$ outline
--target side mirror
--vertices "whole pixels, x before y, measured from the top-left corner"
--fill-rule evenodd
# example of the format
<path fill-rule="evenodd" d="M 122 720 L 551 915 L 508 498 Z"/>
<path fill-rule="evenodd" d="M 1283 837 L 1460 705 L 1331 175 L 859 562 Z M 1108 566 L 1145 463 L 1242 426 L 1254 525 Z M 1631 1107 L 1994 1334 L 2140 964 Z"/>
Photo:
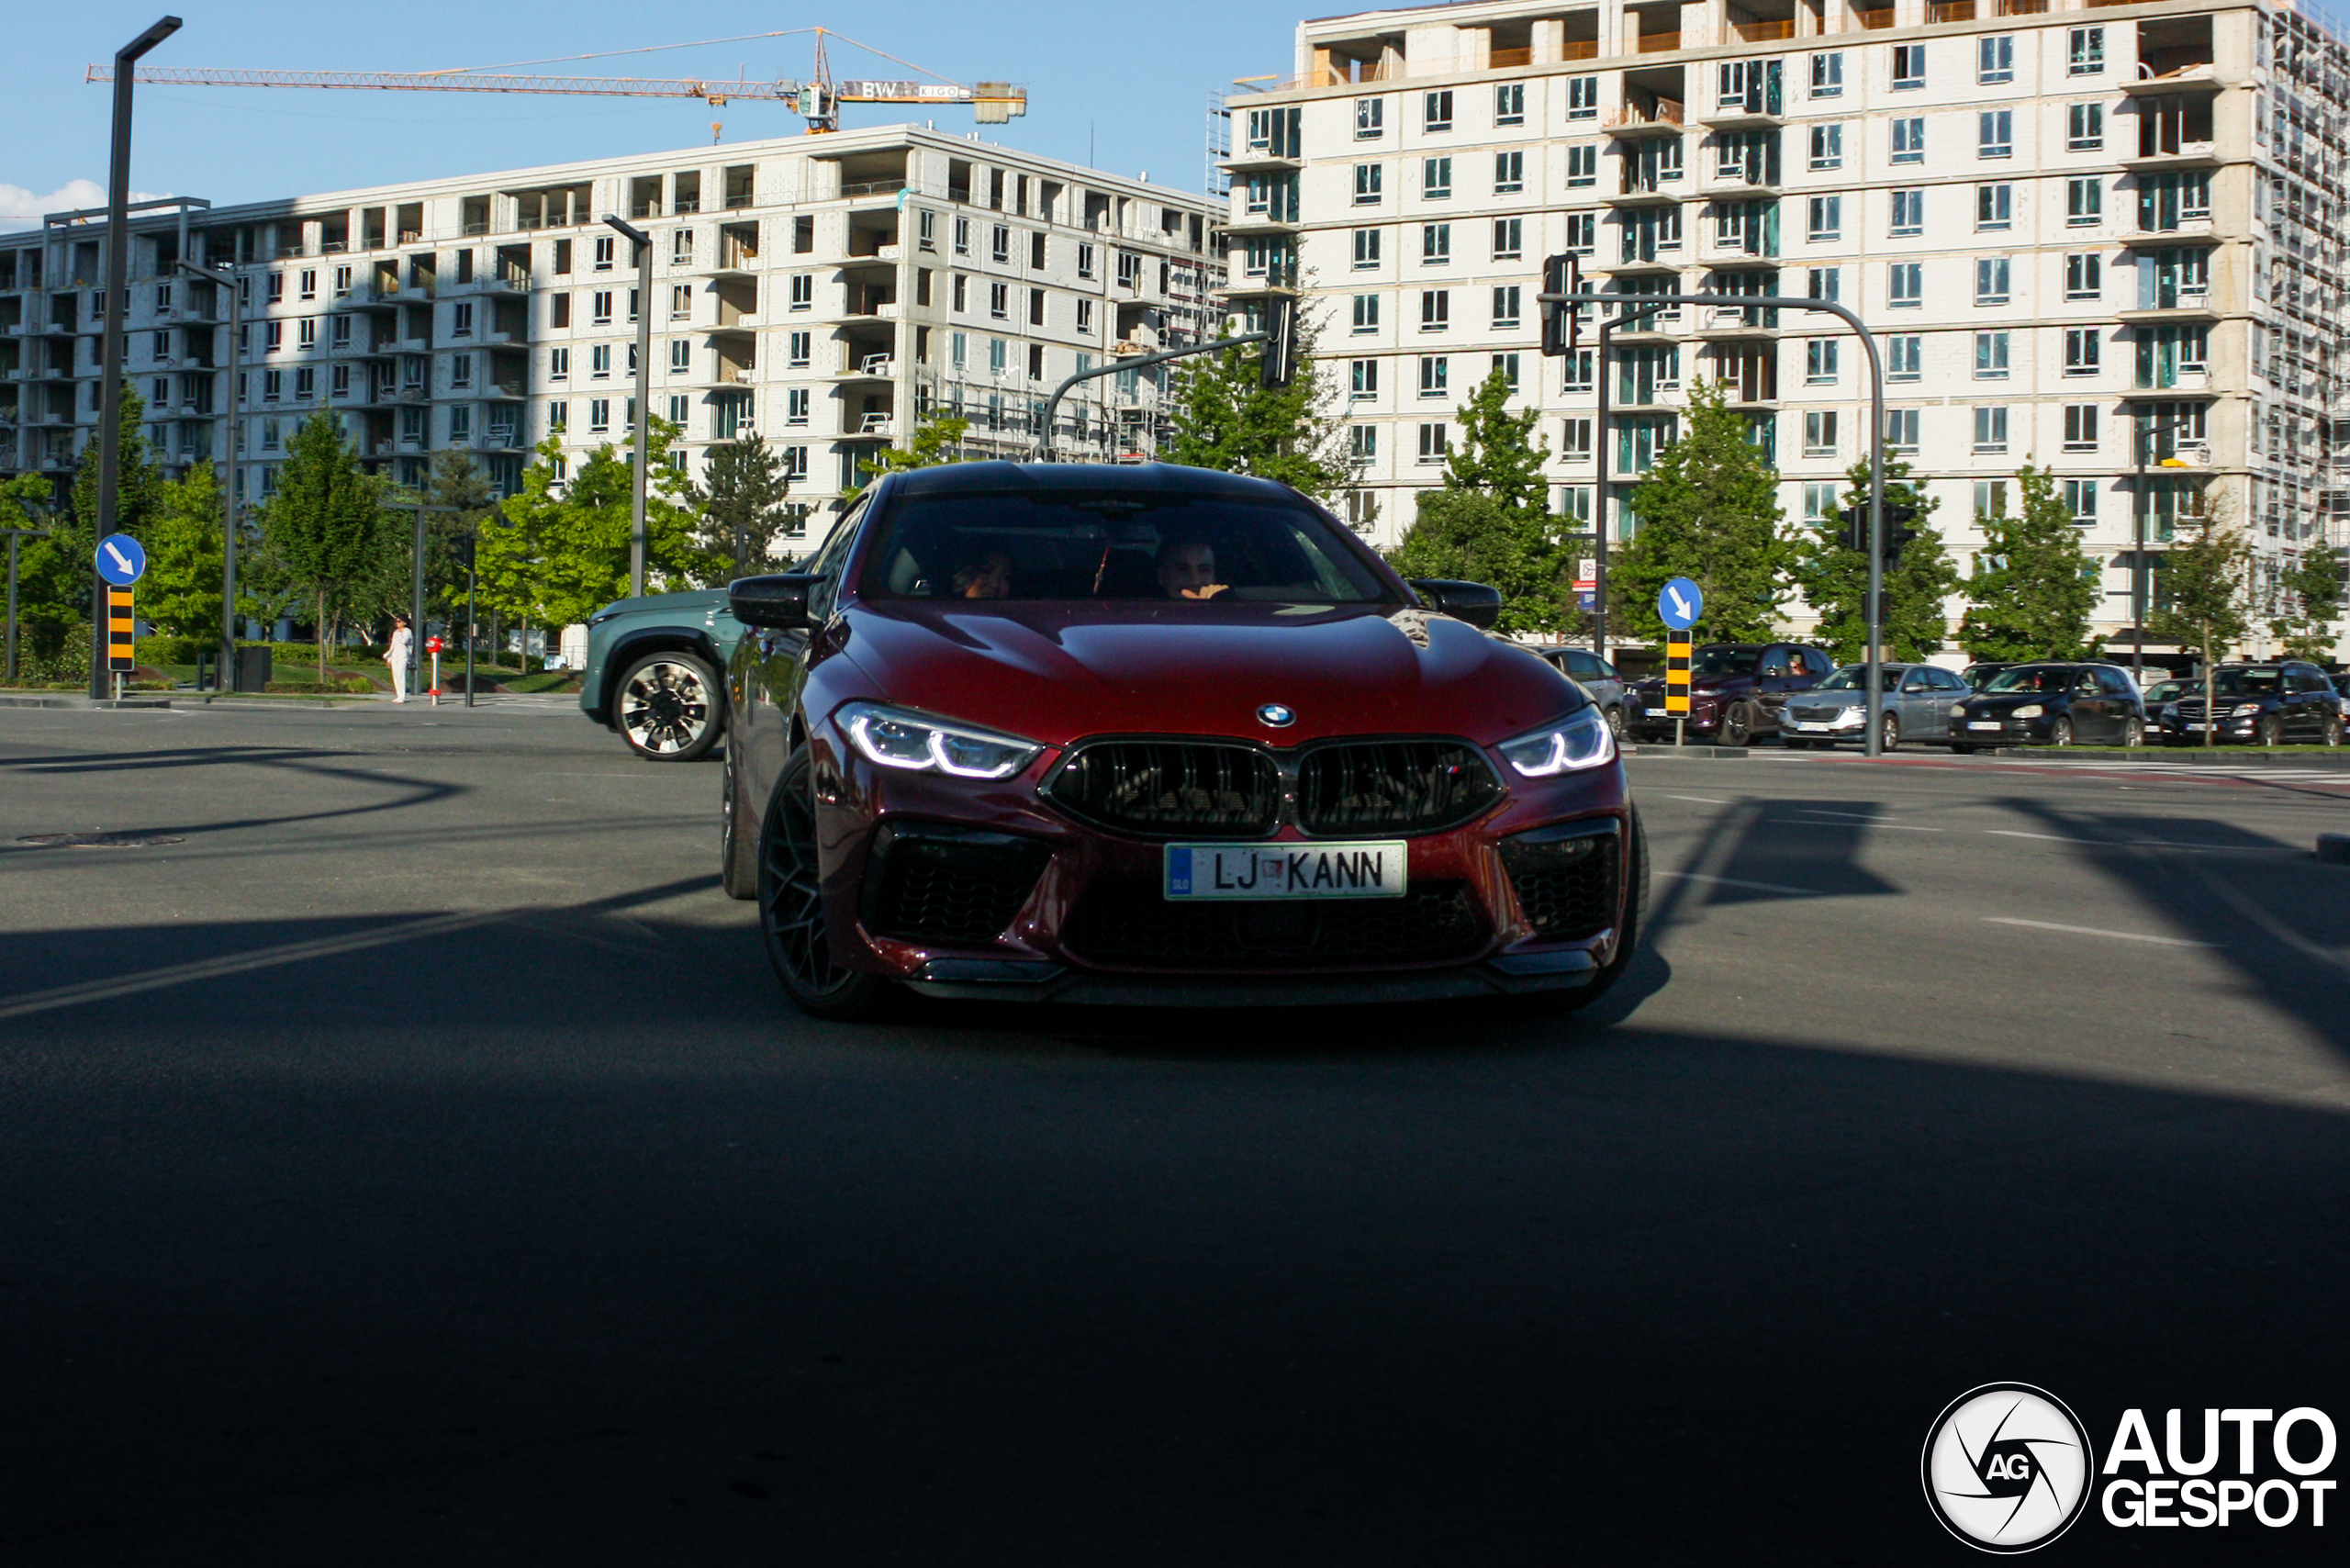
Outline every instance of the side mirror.
<path fill-rule="evenodd" d="M 1412 579 L 1408 585 L 1434 610 L 1480 628 L 1490 628 L 1499 616 L 1503 604 L 1501 593 L 1490 585 L 1454 579 Z"/>
<path fill-rule="evenodd" d="M 742 578 L 730 584 L 729 609 L 734 619 L 747 627 L 779 630 L 803 628 L 810 623 L 809 602 L 812 589 L 824 579 L 817 574 L 789 573 Z"/>

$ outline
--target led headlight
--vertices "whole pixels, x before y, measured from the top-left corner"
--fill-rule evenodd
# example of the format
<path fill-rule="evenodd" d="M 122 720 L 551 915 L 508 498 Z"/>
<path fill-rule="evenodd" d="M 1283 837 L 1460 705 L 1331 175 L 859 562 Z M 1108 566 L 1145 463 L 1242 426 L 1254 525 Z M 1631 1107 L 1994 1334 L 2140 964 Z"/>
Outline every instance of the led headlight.
<path fill-rule="evenodd" d="M 835 719 L 859 755 L 878 766 L 913 772 L 933 772 L 966 778 L 1002 779 L 1017 774 L 1043 750 L 1040 745 L 1020 738 L 946 721 L 910 711 L 861 701 L 845 704 Z"/>
<path fill-rule="evenodd" d="M 2243 703 L 2230 709 L 2229 718 L 2243 718 L 2255 716 L 2261 712 L 2261 706 L 2257 703 Z"/>
<path fill-rule="evenodd" d="M 1967 710 L 1964 702 L 1954 702 L 1950 706 L 1947 717 L 1953 719 L 1964 719 L 1967 713 Z"/>
<path fill-rule="evenodd" d="M 2044 710 L 2043 704 L 2032 703 L 2020 706 L 2011 711 L 2009 717 L 2016 719 L 2028 719 L 2042 716 Z"/>
<path fill-rule="evenodd" d="M 1616 758 L 1617 750 L 1611 732 L 1595 706 L 1586 706 L 1564 720 L 1502 743 L 1498 749 L 1516 772 L 1528 778 L 1546 778 L 1600 766 Z"/>

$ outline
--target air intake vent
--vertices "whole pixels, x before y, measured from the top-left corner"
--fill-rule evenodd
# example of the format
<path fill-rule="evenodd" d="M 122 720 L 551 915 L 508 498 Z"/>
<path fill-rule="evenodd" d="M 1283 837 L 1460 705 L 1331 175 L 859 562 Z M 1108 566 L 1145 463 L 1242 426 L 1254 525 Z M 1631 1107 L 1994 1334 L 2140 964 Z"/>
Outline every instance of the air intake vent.
<path fill-rule="evenodd" d="M 1173 837 L 1192 834 L 1247 838 L 1271 833 L 1277 824 L 1281 795 L 1280 772 L 1270 756 L 1247 746 L 1206 741 L 1097 741 L 1078 749 L 1047 787 L 1051 798 L 1074 816 L 1112 830 L 1147 836 Z"/>
<path fill-rule="evenodd" d="M 1474 819 L 1502 796 L 1502 788 L 1482 753 L 1462 742 L 1438 740 L 1344 742 L 1313 748 L 1300 758 L 1297 818 L 1304 831 L 1324 835 L 1376 833 L 1424 834 L 1445 831 Z"/>

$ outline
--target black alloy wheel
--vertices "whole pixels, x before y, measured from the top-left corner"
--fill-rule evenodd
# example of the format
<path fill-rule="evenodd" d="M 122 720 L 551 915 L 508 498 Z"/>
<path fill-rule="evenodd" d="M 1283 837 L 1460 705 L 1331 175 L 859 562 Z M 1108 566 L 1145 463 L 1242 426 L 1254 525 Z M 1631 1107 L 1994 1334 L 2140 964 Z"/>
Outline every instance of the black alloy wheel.
<path fill-rule="evenodd" d="M 2051 723 L 2050 743 L 2053 746 L 2067 747 L 2073 745 L 2075 737 L 2074 727 L 2069 716 L 2060 715 Z"/>
<path fill-rule="evenodd" d="M 645 759 L 670 762 L 697 760 L 709 753 L 720 736 L 722 704 L 714 673 L 699 658 L 672 651 L 651 654 L 630 666 L 616 687 L 613 710 L 616 726 L 633 753 Z"/>
<path fill-rule="evenodd" d="M 722 792 L 721 856 L 722 887 L 730 899 L 751 900 L 757 896 L 758 874 L 757 834 L 745 824 L 740 773 L 740 737 L 728 738 L 721 771 Z"/>
<path fill-rule="evenodd" d="M 804 745 L 788 761 L 764 823 L 759 846 L 757 894 L 763 938 L 770 961 L 788 994 L 800 1009 L 822 1019 L 852 1020 L 872 1015 L 889 995 L 890 982 L 882 976 L 845 969 L 835 962 L 822 901 L 811 754 Z"/>
<path fill-rule="evenodd" d="M 1747 745 L 1751 733 L 1752 723 L 1751 714 L 1747 703 L 1732 703 L 1724 712 L 1718 731 L 1718 739 L 1721 744 L 1729 745 Z"/>

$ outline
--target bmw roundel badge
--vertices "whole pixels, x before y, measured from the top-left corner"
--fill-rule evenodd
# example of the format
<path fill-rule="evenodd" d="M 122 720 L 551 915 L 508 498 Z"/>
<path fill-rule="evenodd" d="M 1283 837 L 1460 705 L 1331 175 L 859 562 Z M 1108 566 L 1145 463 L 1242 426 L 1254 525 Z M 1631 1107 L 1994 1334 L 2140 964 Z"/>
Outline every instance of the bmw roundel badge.
<path fill-rule="evenodd" d="M 1262 723 L 1270 727 L 1286 727 L 1294 722 L 1296 715 L 1292 709 L 1282 704 L 1270 702 L 1260 706 L 1257 711 L 1257 716 Z"/>

